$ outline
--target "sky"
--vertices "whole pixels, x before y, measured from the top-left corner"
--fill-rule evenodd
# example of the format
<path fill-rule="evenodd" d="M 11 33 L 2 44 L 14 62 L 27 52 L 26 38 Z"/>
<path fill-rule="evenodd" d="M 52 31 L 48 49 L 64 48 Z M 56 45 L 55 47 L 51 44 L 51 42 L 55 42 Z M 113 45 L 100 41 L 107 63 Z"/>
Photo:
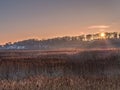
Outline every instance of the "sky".
<path fill-rule="evenodd" d="M 3 44 L 7 42 L 13 42 L 21 40 L 24 40 L 32 38 L 39 39 L 44 39 L 56 37 L 69 36 L 78 36 L 78 35 L 91 33 L 104 32 L 108 31 L 111 32 L 115 31 L 119 32 L 120 30 L 120 0 L 0 0 L 0 44 Z"/>

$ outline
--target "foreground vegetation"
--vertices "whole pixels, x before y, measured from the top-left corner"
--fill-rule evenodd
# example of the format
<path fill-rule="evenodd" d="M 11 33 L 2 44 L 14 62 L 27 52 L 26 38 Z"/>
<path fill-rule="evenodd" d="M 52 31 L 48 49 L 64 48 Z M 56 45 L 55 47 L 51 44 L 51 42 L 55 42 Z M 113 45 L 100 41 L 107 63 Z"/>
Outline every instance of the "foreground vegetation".
<path fill-rule="evenodd" d="M 111 49 L 103 50 L 100 49 L 96 50 L 85 50 L 59 51 L 1 51 L 0 54 L 0 90 L 119 90 L 120 88 L 120 50 L 118 49 Z"/>
<path fill-rule="evenodd" d="M 73 77 L 69 76 L 65 77 L 55 77 L 53 78 L 41 76 L 35 76 L 37 77 L 33 77 L 26 79 L 18 81 L 10 80 L 4 80 L 0 81 L 0 90 L 120 90 L 120 79 L 116 78 L 112 79 L 114 78 L 106 78 L 84 77 Z"/>

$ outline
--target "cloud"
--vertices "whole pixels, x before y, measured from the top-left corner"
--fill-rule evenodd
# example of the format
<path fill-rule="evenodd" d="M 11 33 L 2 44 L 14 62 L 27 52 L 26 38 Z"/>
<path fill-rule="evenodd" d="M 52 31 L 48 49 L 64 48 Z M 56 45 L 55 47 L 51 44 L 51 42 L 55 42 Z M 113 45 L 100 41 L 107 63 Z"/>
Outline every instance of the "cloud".
<path fill-rule="evenodd" d="M 87 28 L 90 29 L 106 29 L 111 27 L 107 25 L 94 25 Z"/>

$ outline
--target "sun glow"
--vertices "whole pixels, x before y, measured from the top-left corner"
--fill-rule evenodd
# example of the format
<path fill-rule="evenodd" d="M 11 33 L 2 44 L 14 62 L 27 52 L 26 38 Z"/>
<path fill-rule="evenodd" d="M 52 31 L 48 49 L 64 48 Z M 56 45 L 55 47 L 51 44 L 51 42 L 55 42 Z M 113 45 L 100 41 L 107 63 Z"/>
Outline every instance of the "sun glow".
<path fill-rule="evenodd" d="M 105 38 L 105 33 L 102 33 L 100 34 L 101 38 Z"/>

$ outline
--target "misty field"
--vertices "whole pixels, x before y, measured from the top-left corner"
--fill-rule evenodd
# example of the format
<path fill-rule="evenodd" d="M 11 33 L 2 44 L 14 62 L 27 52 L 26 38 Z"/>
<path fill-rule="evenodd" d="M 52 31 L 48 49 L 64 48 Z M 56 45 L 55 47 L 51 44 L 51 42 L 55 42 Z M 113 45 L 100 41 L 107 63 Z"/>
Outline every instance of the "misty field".
<path fill-rule="evenodd" d="M 36 51 L 38 50 L 32 51 L 27 51 L 23 50 L 19 51 L 15 50 L 4 51 L 0 51 L 0 90 L 119 90 L 120 88 L 120 49 L 96 49 L 92 50 L 62 50 L 56 51 Z"/>

